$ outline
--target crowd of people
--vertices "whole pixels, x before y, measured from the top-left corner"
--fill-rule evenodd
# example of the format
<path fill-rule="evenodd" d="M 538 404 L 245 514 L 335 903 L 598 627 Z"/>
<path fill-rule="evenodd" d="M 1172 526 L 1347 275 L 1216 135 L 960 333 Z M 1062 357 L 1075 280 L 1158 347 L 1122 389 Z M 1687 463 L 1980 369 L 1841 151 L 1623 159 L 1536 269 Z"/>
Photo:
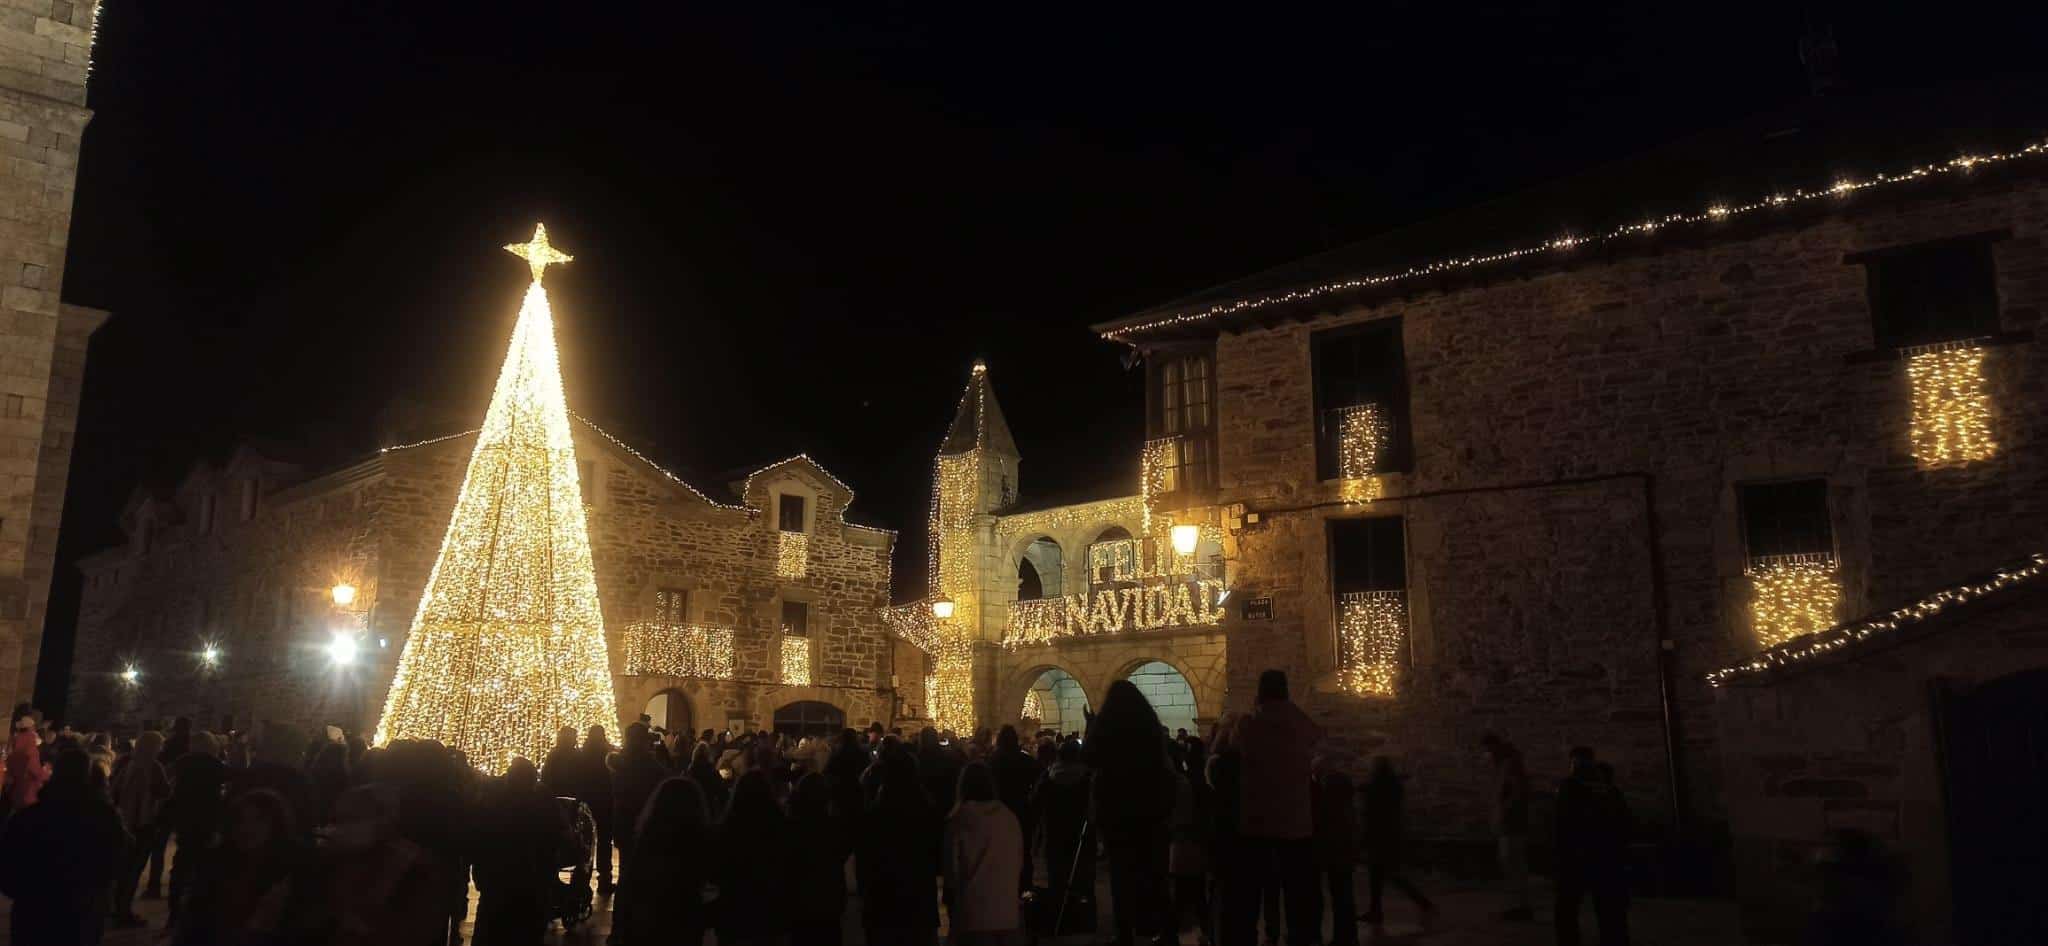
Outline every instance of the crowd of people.
<path fill-rule="evenodd" d="M 635 722 L 613 744 L 604 728 L 564 729 L 539 765 L 520 757 L 492 778 L 440 743 L 402 740 L 373 749 L 333 728 L 312 738 L 286 724 L 218 737 L 181 720 L 125 741 L 49 729 L 29 707 L 17 707 L 5 770 L 6 825 L 0 829 L 0 892 L 11 898 L 14 943 L 97 944 L 105 926 L 137 926 L 136 898 L 165 896 L 164 855 L 169 850 L 167 935 L 173 944 L 459 944 L 474 883 L 476 946 L 539 944 L 554 921 L 576 922 L 576 896 L 610 898 L 613 946 L 716 942 L 838 946 L 852 893 L 864 942 L 881 946 L 934 944 L 943 924 L 956 944 L 998 946 L 1038 934 L 1094 933 L 1097 864 L 1109 871 L 1111 941 L 1243 945 L 1270 943 L 1348 945 L 1384 918 L 1383 889 L 1406 893 L 1427 922 L 1437 908 L 1403 873 L 1403 780 L 1386 757 L 1374 758 L 1362 788 L 1326 753 L 1320 728 L 1290 699 L 1284 674 L 1265 673 L 1253 708 L 1202 737 L 1167 734 L 1145 696 L 1127 680 L 1114 684 L 1082 734 L 979 732 L 965 738 L 927 727 L 912 738 L 881 728 L 796 739 L 772 733 L 669 733 Z M 1573 853 L 1560 865 L 1558 936 L 1576 943 L 1578 900 L 1591 897 L 1605 944 L 1626 941 L 1620 859 L 1628 816 L 1609 774 L 1585 751 L 1559 796 L 1559 832 Z M 1527 781 L 1511 745 L 1488 737 L 1500 777 L 1501 860 L 1514 892 L 1506 918 L 1527 907 L 1519 839 L 1527 834 Z M 1360 863 L 1369 870 L 1367 910 L 1358 913 L 1352 873 Z"/>

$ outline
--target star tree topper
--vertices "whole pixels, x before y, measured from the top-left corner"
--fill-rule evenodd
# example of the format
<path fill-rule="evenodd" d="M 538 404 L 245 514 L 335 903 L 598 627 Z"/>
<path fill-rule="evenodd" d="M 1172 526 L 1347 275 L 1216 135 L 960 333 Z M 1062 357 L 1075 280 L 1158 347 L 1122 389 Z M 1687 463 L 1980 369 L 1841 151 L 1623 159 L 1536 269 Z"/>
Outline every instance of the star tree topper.
<path fill-rule="evenodd" d="M 534 282 L 542 281 L 543 272 L 547 265 L 572 261 L 573 257 L 557 250 L 548 242 L 544 224 L 537 223 L 533 237 L 526 243 L 508 244 L 503 248 L 528 262 Z"/>

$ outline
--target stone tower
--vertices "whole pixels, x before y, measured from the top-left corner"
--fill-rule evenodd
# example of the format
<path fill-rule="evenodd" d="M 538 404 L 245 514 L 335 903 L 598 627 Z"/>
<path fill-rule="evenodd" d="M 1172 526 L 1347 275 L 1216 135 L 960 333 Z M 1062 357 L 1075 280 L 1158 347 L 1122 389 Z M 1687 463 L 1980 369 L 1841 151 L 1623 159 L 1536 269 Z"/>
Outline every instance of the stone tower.
<path fill-rule="evenodd" d="M 990 557 L 999 553 L 993 546 L 993 515 L 1015 503 L 1021 457 L 995 395 L 986 365 L 977 359 L 953 421 L 939 451 L 941 469 L 949 471 L 934 485 L 942 515 L 947 521 L 940 538 L 944 578 L 939 589 L 957 601 L 956 619 L 978 639 L 992 639 L 1003 625 L 1002 602 L 984 586 L 993 572 Z M 962 547 L 945 548 L 951 542 Z"/>
<path fill-rule="evenodd" d="M 0 463 L 0 706 L 30 698 L 36 674 L 88 339 L 107 314 L 59 302 L 81 137 L 91 114 L 85 103 L 96 3 L 86 0 L 0 0 L 0 153 L 8 157 L 0 171 L 0 285 L 0 436 L 6 444 Z"/>

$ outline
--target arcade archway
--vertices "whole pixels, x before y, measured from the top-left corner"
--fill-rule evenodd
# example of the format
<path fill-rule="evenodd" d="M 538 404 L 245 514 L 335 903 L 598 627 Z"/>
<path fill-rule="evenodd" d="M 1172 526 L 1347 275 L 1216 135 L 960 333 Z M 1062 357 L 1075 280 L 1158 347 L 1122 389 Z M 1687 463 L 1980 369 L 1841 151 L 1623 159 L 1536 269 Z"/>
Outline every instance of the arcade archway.
<path fill-rule="evenodd" d="M 1183 674 L 1172 665 L 1163 661 L 1155 660 L 1136 665 L 1126 676 L 1149 701 L 1170 734 L 1182 729 L 1192 733 L 1198 733 L 1197 704 L 1193 688 Z"/>
<path fill-rule="evenodd" d="M 1088 697 L 1080 681 L 1064 670 L 1055 667 L 1046 669 L 1035 678 L 1026 689 L 1019 715 L 1038 719 L 1040 727 L 1063 734 L 1083 732 L 1086 724 L 1086 713 L 1089 708 Z"/>
<path fill-rule="evenodd" d="M 656 693 L 647 703 L 642 711 L 648 718 L 650 727 L 670 732 L 689 733 L 693 731 L 691 713 L 687 696 L 680 689 L 670 688 Z"/>

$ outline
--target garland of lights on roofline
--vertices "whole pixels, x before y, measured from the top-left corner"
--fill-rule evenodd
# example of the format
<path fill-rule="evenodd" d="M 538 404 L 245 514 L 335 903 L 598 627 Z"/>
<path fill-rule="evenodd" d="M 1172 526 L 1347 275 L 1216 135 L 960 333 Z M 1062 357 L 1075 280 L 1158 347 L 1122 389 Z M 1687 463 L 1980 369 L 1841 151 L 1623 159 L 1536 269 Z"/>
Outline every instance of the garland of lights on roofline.
<path fill-rule="evenodd" d="M 1960 605 L 2025 582 L 2037 580 L 2048 571 L 2048 551 L 2033 554 L 2021 562 L 2001 568 L 1988 577 L 1934 592 L 1910 604 L 1878 616 L 1805 635 L 1764 651 L 1741 663 L 1707 673 L 1706 682 L 1718 688 L 1734 678 L 1789 665 L 1823 655 L 1874 636 L 1890 633 L 1933 617 L 1947 607 Z"/>
<path fill-rule="evenodd" d="M 1960 156 L 1943 163 L 1917 166 L 1898 172 L 1880 172 L 1864 180 L 1841 179 L 1820 190 L 1794 189 L 1739 204 L 1714 203 L 1697 212 L 1673 214 L 1619 226 L 1586 236 L 1564 235 L 1538 244 L 1486 254 L 1445 258 L 1388 273 L 1354 277 L 1301 288 L 1227 302 L 1101 331 L 1101 338 L 1119 341 L 1140 333 L 1222 317 L 1246 311 L 1486 266 L 1554 251 L 1615 241 L 1672 227 L 1720 221 L 1760 211 L 1848 195 L 1862 190 L 1970 172 L 1979 167 L 2048 154 L 2048 140 L 2009 151 Z"/>

